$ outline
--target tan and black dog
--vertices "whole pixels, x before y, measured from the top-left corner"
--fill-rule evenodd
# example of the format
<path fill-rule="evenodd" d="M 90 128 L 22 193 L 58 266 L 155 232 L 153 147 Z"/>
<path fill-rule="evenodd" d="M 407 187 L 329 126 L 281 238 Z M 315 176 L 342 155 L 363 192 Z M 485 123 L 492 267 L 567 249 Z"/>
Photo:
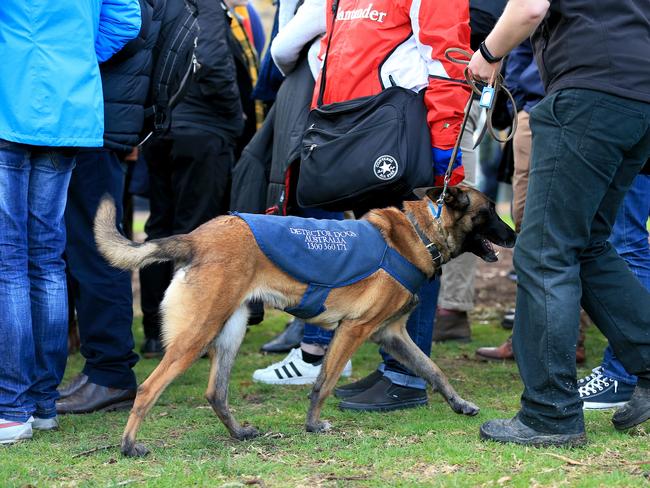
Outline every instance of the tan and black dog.
<path fill-rule="evenodd" d="M 112 201 L 106 197 L 101 203 L 95 221 L 95 236 L 100 251 L 112 265 L 122 269 L 135 269 L 160 261 L 175 260 L 177 270 L 162 303 L 163 329 L 166 352 L 159 365 L 139 388 L 122 440 L 121 451 L 128 456 L 143 456 L 149 451 L 136 440 L 136 433 L 143 419 L 165 388 L 207 350 L 212 360 L 206 398 L 233 438 L 246 439 L 259 435 L 254 427 L 240 425 L 229 410 L 227 396 L 231 369 L 246 330 L 248 312 L 246 302 L 250 298 L 260 298 L 268 305 L 283 309 L 297 304 L 305 292 L 307 285 L 296 280 L 274 265 L 259 248 L 251 230 L 238 216 L 222 216 L 209 221 L 191 233 L 137 244 L 120 235 L 115 226 L 115 209 Z M 353 284 L 332 290 L 325 302 L 326 310 L 308 321 L 337 331 L 327 352 L 321 372 L 312 390 L 305 428 L 312 433 L 327 430 L 330 424 L 319 419 L 324 401 L 335 385 L 347 361 L 368 337 L 383 347 L 402 363 L 430 383 L 445 399 L 455 412 L 470 415 L 478 414 L 478 407 L 460 397 L 437 366 L 412 342 L 405 329 L 406 321 L 417 300 L 415 296 L 382 269 Z M 491 243 L 506 247 L 514 246 L 515 234 L 496 214 L 494 204 L 476 190 L 461 186 L 449 188 L 439 221 L 432 215 L 429 199 L 435 201 L 441 189 L 428 189 L 419 201 L 405 202 L 403 212 L 394 207 L 370 211 L 364 218 L 379 230 L 387 243 L 429 278 L 433 276 L 441 261 L 446 262 L 464 252 L 472 252 L 487 261 L 496 261 L 497 257 Z M 442 258 L 436 261 L 425 246 L 423 238 L 432 241 Z"/>

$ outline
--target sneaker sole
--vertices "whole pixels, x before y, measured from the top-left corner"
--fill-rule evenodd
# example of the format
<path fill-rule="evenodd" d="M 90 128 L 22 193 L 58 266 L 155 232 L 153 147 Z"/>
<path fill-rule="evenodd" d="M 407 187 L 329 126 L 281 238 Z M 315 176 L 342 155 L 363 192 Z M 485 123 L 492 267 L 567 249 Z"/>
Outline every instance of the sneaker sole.
<path fill-rule="evenodd" d="M 268 379 L 268 380 L 253 378 L 253 382 L 272 385 L 305 385 L 314 384 L 317 378 L 312 378 L 296 377 L 298 378 L 280 379 Z"/>
<path fill-rule="evenodd" d="M 617 408 L 625 405 L 628 401 L 621 401 L 623 402 L 611 403 L 587 402 L 583 402 L 583 410 L 607 410 Z"/>
<path fill-rule="evenodd" d="M 480 433 L 480 439 L 487 441 L 491 441 L 501 443 L 512 443 L 535 447 L 577 447 L 585 445 L 587 442 L 586 434 L 564 435 L 553 435 L 551 434 L 532 437 L 521 438 L 514 436 L 494 437 L 485 433 L 481 426 Z"/>
<path fill-rule="evenodd" d="M 60 415 L 79 415 L 92 413 L 99 412 L 108 412 L 121 411 L 128 410 L 132 408 L 134 403 L 134 399 L 108 405 L 97 409 L 91 410 L 83 410 L 72 412 L 56 412 Z"/>
<path fill-rule="evenodd" d="M 428 399 L 421 399 L 419 400 L 414 400 L 403 402 L 399 404 L 387 405 L 359 404 L 347 404 L 344 402 L 339 403 L 339 409 L 345 411 L 375 412 L 386 412 L 399 410 L 419 407 L 428 405 Z"/>
<path fill-rule="evenodd" d="M 645 422 L 650 419 L 650 410 L 649 410 L 635 417 L 624 422 L 616 422 L 612 417 L 612 422 L 617 431 L 624 431 L 630 429 L 639 425 Z"/>
<path fill-rule="evenodd" d="M 0 445 L 6 445 L 13 444 L 20 441 L 25 440 L 31 440 L 33 437 L 31 430 L 27 430 L 27 431 L 20 434 L 16 437 L 11 439 L 0 440 Z"/>
<path fill-rule="evenodd" d="M 256 378 L 254 375 L 252 378 L 254 382 L 259 383 L 275 385 L 302 385 L 313 384 L 317 381 L 317 377 L 304 377 L 306 376 L 281 379 L 277 378 L 272 378 L 266 379 Z M 352 375 L 352 371 L 344 371 L 340 376 L 344 378 L 348 378 Z"/>

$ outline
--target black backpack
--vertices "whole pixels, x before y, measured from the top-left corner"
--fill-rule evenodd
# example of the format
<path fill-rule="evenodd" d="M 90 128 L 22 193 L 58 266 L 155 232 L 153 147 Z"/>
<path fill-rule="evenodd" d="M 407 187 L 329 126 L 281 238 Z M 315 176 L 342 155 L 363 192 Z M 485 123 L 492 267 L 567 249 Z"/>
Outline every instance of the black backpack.
<path fill-rule="evenodd" d="M 194 54 L 198 35 L 197 7 L 192 0 L 184 0 L 183 7 L 174 20 L 162 28 L 154 52 L 153 61 L 154 65 L 150 89 L 148 105 L 145 109 L 145 133 L 158 135 L 164 133 L 171 126 L 171 113 L 174 106 L 178 104 L 186 93 L 193 75 L 200 67 Z"/>

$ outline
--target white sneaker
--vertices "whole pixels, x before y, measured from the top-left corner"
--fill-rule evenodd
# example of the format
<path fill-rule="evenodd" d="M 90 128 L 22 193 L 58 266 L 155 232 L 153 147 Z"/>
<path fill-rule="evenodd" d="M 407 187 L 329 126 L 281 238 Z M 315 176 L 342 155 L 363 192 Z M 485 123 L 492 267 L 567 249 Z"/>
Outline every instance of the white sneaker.
<path fill-rule="evenodd" d="M 0 418 L 0 444 L 11 444 L 19 440 L 28 439 L 32 439 L 32 424 L 33 418 L 31 418 L 26 422 L 17 422 Z"/>
<path fill-rule="evenodd" d="M 295 348 L 282 360 L 265 368 L 256 370 L 253 374 L 253 380 L 261 383 L 279 385 L 298 385 L 313 384 L 316 380 L 320 372 L 322 363 L 315 365 L 305 362 L 302 358 L 301 348 Z M 348 377 L 352 375 L 352 366 L 351 361 L 347 361 L 341 376 Z"/>
<path fill-rule="evenodd" d="M 59 426 L 58 417 L 55 417 L 47 419 L 42 418 L 38 417 L 34 417 L 33 423 L 32 424 L 32 428 L 35 430 L 45 431 L 56 430 Z"/>

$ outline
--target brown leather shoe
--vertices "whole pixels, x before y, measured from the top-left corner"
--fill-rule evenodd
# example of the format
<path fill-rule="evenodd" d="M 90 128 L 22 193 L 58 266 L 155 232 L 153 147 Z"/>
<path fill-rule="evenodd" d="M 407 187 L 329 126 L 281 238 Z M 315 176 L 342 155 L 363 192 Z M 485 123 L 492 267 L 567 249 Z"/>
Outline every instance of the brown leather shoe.
<path fill-rule="evenodd" d="M 503 344 L 497 347 L 482 347 L 477 349 L 475 353 L 478 359 L 483 360 L 491 360 L 495 361 L 504 360 L 514 360 L 514 355 L 512 345 L 512 335 Z M 585 362 L 586 354 L 584 344 L 584 336 L 579 341 L 576 351 L 576 363 L 580 364 Z"/>
<path fill-rule="evenodd" d="M 90 413 L 98 411 L 113 411 L 131 408 L 134 399 L 136 395 L 136 389 L 127 390 L 110 388 L 87 382 L 72 394 L 56 402 L 57 414 L 75 414 Z"/>
<path fill-rule="evenodd" d="M 88 376 L 82 373 L 80 373 L 74 377 L 65 385 L 58 388 L 57 390 L 60 396 L 59 398 L 61 399 L 71 395 L 88 382 Z"/>
<path fill-rule="evenodd" d="M 497 347 L 482 347 L 477 349 L 475 353 L 478 359 L 486 361 L 487 360 L 497 361 L 502 360 L 513 360 L 514 358 L 513 350 L 512 345 L 512 335 L 504 343 Z"/>
<path fill-rule="evenodd" d="M 469 342 L 471 339 L 471 331 L 467 312 L 455 311 L 446 311 L 444 314 L 439 312 L 436 317 L 433 334 L 433 342 L 439 342 L 450 341 Z"/>

